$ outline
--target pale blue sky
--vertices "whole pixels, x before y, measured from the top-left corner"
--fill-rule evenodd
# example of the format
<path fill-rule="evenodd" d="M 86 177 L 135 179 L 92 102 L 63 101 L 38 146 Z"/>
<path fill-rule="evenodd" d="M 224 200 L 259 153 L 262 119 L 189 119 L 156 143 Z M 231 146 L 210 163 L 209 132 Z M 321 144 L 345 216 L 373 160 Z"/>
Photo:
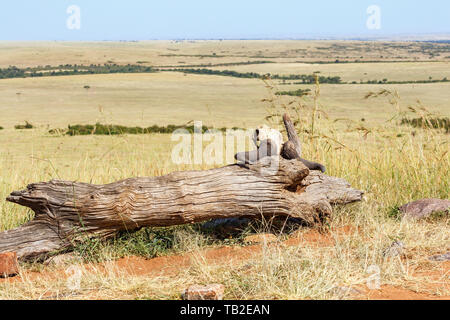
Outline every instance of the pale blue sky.
<path fill-rule="evenodd" d="M 173 0 L 159 1 L 129 0 L 125 1 L 109 0 L 16 0 L 12 1 L 2 1 L 0 13 L 0 40 L 134 40 L 157 39 L 178 39 L 182 38 L 199 39 L 275 38 L 327 37 L 331 36 L 380 35 L 441 33 L 450 33 L 450 1 L 444 0 L 338 0 L 273 0 L 269 1 L 265 0 Z M 78 5 L 81 10 L 81 30 L 70 30 L 65 26 L 69 15 L 65 12 L 70 5 Z M 371 30 L 366 27 L 368 17 L 366 10 L 371 5 L 378 5 L 381 10 L 381 30 Z"/>

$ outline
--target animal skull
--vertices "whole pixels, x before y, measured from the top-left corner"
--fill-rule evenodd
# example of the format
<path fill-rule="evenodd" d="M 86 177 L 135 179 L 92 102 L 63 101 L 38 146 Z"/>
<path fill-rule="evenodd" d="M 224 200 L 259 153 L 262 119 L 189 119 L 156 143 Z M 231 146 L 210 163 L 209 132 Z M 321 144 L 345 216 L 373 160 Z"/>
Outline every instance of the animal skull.
<path fill-rule="evenodd" d="M 257 148 L 259 146 L 259 142 L 270 139 L 273 143 L 276 143 L 277 147 L 277 151 L 279 155 L 281 152 L 283 141 L 283 137 L 281 133 L 277 130 L 271 128 L 266 125 L 261 125 L 256 128 L 254 132 L 252 137 L 253 141 Z"/>

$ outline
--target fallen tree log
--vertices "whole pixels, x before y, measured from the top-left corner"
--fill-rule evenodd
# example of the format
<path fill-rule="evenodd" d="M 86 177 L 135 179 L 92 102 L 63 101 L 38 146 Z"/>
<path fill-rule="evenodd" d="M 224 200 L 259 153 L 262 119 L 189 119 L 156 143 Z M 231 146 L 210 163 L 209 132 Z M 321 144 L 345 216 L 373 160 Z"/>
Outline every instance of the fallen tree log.
<path fill-rule="evenodd" d="M 344 204 L 361 200 L 362 192 L 351 188 L 344 180 L 327 176 L 318 171 L 310 172 L 300 160 L 279 159 L 278 171 L 266 170 L 274 157 L 268 157 L 253 164 L 236 164 L 212 170 L 177 172 L 165 176 L 149 178 L 133 178 L 106 185 L 94 185 L 75 182 L 59 181 L 31 184 L 25 190 L 13 192 L 6 200 L 31 208 L 35 213 L 35 219 L 18 228 L 0 233 L 0 252 L 15 251 L 21 260 L 38 258 L 53 251 L 69 248 L 82 236 L 107 238 L 125 230 L 131 231 L 148 226 L 169 226 L 200 222 L 213 219 L 242 217 L 257 218 L 277 215 L 301 219 L 313 225 L 332 213 L 331 204 Z"/>

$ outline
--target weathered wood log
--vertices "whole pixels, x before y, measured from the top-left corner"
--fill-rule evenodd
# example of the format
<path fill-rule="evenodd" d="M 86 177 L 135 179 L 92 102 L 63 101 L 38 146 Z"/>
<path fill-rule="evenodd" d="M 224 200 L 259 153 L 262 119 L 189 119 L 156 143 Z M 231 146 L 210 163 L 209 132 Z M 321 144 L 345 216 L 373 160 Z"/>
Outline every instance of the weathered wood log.
<path fill-rule="evenodd" d="M 299 159 L 306 166 L 311 170 L 319 170 L 325 174 L 326 168 L 322 164 L 307 160 L 301 157 L 302 153 L 301 143 L 294 126 L 290 118 L 287 114 L 283 114 L 283 121 L 287 132 L 288 140 L 282 146 L 281 152 L 281 156 L 286 159 Z"/>
<path fill-rule="evenodd" d="M 258 138 L 263 137 L 267 139 L 260 140 L 260 146 L 256 145 L 257 149 L 250 151 L 240 152 L 235 155 L 236 160 L 247 163 L 252 163 L 265 157 L 269 156 L 280 155 L 285 159 L 289 160 L 296 159 L 300 160 L 309 170 L 319 170 L 325 174 L 326 168 L 322 164 L 304 159 L 301 156 L 302 151 L 300 141 L 296 131 L 294 125 L 288 115 L 284 113 L 283 120 L 288 138 L 286 142 L 272 140 L 273 136 L 271 136 L 270 131 L 274 130 L 268 127 L 256 129 Z M 261 130 L 266 131 L 262 134 Z"/>
<path fill-rule="evenodd" d="M 235 155 L 235 159 L 240 162 L 250 164 L 269 156 L 278 156 L 278 147 L 276 143 L 269 139 L 262 141 L 256 150 L 248 151 L 244 152 L 240 152 Z"/>
<path fill-rule="evenodd" d="M 283 122 L 285 126 L 288 139 L 288 143 L 289 141 L 292 146 L 292 150 L 296 153 L 296 157 L 292 157 L 292 159 L 299 157 L 301 157 L 302 153 L 302 150 L 300 140 L 297 134 L 295 127 L 288 114 L 284 114 L 283 117 Z"/>
<path fill-rule="evenodd" d="M 164 176 L 148 178 L 133 178 L 105 185 L 94 185 L 76 182 L 58 181 L 31 184 L 25 190 L 13 192 L 6 200 L 31 208 L 35 213 L 35 219 L 16 229 L 0 233 L 0 252 L 14 251 L 23 260 L 42 257 L 53 251 L 72 247 L 82 236 L 109 238 L 124 230 L 132 231 L 147 226 L 169 226 L 206 221 L 211 219 L 240 217 L 257 218 L 277 215 L 298 218 L 312 224 L 317 223 L 332 213 L 331 204 L 344 204 L 361 200 L 363 192 L 351 188 L 349 184 L 343 180 L 326 176 L 319 172 L 310 172 L 300 160 L 288 160 L 276 157 L 268 157 L 252 164 L 236 164 L 212 170 L 177 172 Z M 277 170 L 272 170 L 270 166 L 275 160 L 279 161 Z"/>

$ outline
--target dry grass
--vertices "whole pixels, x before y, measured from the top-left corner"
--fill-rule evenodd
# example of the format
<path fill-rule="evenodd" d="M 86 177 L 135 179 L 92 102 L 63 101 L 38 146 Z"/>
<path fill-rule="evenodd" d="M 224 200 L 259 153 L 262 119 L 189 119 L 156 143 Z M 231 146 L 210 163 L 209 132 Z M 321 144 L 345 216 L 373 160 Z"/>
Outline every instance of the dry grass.
<path fill-rule="evenodd" d="M 0 98 L 3 113 L 0 119 L 0 125 L 7 130 L 28 121 L 35 125 L 46 126 L 50 128 L 61 128 L 71 124 L 93 124 L 97 122 L 146 127 L 153 125 L 184 124 L 191 120 L 202 120 L 205 125 L 220 127 L 224 126 L 245 128 L 259 125 L 266 115 L 265 106 L 260 102 L 266 93 L 260 80 L 201 75 L 184 75 L 180 73 L 164 72 L 153 74 L 128 74 L 73 76 L 0 80 L 0 87 L 2 91 Z M 321 102 L 325 111 L 333 118 L 347 117 L 356 120 L 369 116 L 374 120 L 383 121 L 391 110 L 390 105 L 383 100 L 363 100 L 367 92 L 380 90 L 381 85 L 350 85 L 322 85 Z M 417 97 L 432 110 L 450 115 L 450 109 L 447 102 L 450 83 L 383 85 L 383 87 L 392 90 L 397 89 L 402 95 L 403 104 L 415 104 Z M 311 86 L 286 85 L 277 87 L 279 91 L 312 88 Z M 83 88 L 88 83 L 91 88 L 88 92 Z"/>
<path fill-rule="evenodd" d="M 370 273 L 369 266 L 376 265 L 381 269 L 380 280 L 382 285 L 390 285 L 408 288 L 413 291 L 437 297 L 450 295 L 449 276 L 440 270 L 438 263 L 431 263 L 426 261 L 427 254 L 447 246 L 449 234 L 442 231 L 442 227 L 449 227 L 448 221 L 444 224 L 400 223 L 376 215 L 370 205 L 366 203 L 354 208 L 350 211 L 344 210 L 337 213 L 337 218 L 332 225 L 336 226 L 350 223 L 360 231 L 344 236 L 331 231 L 331 235 L 335 240 L 332 246 L 319 247 L 306 243 L 296 246 L 285 247 L 281 243 L 263 247 L 262 253 L 248 260 L 232 259 L 225 264 L 207 260 L 202 246 L 194 242 L 183 249 L 191 252 L 191 265 L 186 268 L 179 268 L 177 273 L 164 276 L 138 276 L 130 274 L 121 269 L 112 261 L 99 265 L 75 265 L 81 273 L 80 289 L 68 290 L 70 271 L 65 275 L 60 269 L 52 279 L 36 277 L 24 274 L 23 281 L 9 284 L 0 284 L 0 298 L 6 299 L 179 299 L 183 289 L 194 283 L 222 283 L 226 285 L 225 299 L 336 299 L 349 298 L 332 289 L 338 286 L 352 287 L 365 290 Z M 393 238 L 400 238 L 408 249 L 408 258 L 387 258 L 383 257 L 383 250 L 391 243 Z M 417 275 L 416 271 L 426 268 L 427 273 Z M 297 237 L 301 238 L 305 230 L 301 230 Z M 186 240 L 193 239 L 194 235 L 190 235 Z M 431 275 L 430 270 L 435 272 Z"/>
<path fill-rule="evenodd" d="M 173 253 L 191 252 L 191 265 L 175 274 L 162 277 L 132 276 L 118 269 L 114 261 L 117 256 L 112 245 L 105 245 L 102 257 L 104 265 L 79 265 L 83 273 L 80 290 L 69 291 L 65 276 L 49 279 L 37 277 L 31 271 L 37 266 L 24 266 L 23 281 L 0 282 L 0 299 L 178 299 L 180 291 L 190 284 L 218 282 L 226 285 L 226 299 L 334 299 L 343 298 L 332 289 L 338 285 L 365 288 L 371 264 L 381 269 L 381 283 L 404 287 L 438 297 L 450 294 L 449 275 L 440 269 L 440 264 L 426 260 L 429 255 L 449 251 L 450 221 L 447 217 L 426 221 L 401 221 L 397 215 L 396 207 L 409 201 L 425 197 L 448 198 L 450 191 L 450 160 L 448 135 L 438 130 L 423 130 L 398 125 L 397 120 L 414 106 L 414 116 L 430 116 L 414 102 L 418 96 L 433 112 L 448 116 L 448 84 L 384 86 L 391 91 L 387 98 L 363 100 L 367 91 L 378 91 L 380 87 L 366 85 L 322 86 L 315 106 L 313 97 L 301 99 L 275 96 L 270 88 L 268 96 L 260 82 L 253 80 L 162 73 L 147 75 L 123 75 L 79 76 L 55 78 L 2 80 L 0 84 L 4 90 L 1 103 L 6 109 L 0 121 L 5 130 L 0 131 L 0 198 L 4 199 L 12 190 L 17 190 L 32 182 L 59 179 L 98 183 L 106 183 L 129 177 L 162 175 L 177 170 L 206 169 L 211 166 L 176 166 L 169 161 L 173 143 L 168 135 L 51 137 L 48 133 L 45 123 L 57 128 L 72 122 L 93 123 L 97 121 L 144 126 L 153 124 L 184 123 L 193 119 L 202 119 L 207 125 L 249 126 L 260 123 L 268 113 L 276 116 L 270 119 L 273 126 L 279 126 L 279 115 L 287 110 L 298 123 L 305 157 L 326 164 L 328 175 L 346 178 L 354 187 L 366 191 L 364 202 L 337 209 L 329 226 L 332 245 L 319 247 L 306 241 L 294 246 L 285 246 L 280 243 L 263 248 L 263 253 L 245 261 L 237 259 L 226 264 L 212 262 L 205 257 L 204 248 L 228 243 L 224 242 L 212 243 L 194 229 L 180 229 L 173 232 Z M 31 214 L 21 207 L 0 201 L 0 231 L 14 228 L 30 218 Z M 406 251 L 403 257 L 385 258 L 382 253 L 395 239 L 405 243 Z M 13 130 L 13 126 L 26 120 L 39 125 L 35 130 Z M 343 237 L 335 230 L 350 225 L 354 231 Z M 300 229 L 295 236 L 302 238 L 308 230 Z M 88 80 L 92 88 L 87 94 L 83 88 Z M 25 92 L 19 99 L 14 93 L 18 90 Z M 400 88 L 401 98 L 395 96 L 395 88 Z M 269 98 L 264 104 L 260 100 L 264 97 Z M 99 113 L 98 104 L 105 106 Z"/>

